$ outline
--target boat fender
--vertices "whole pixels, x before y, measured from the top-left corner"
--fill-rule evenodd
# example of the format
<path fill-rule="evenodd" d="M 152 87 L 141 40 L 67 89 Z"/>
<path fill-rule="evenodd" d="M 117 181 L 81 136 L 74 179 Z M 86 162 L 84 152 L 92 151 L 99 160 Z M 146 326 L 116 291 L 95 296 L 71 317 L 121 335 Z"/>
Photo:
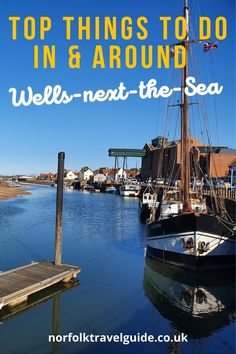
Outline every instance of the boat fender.
<path fill-rule="evenodd" d="M 184 248 L 190 249 L 194 247 L 194 241 L 192 237 L 188 238 L 186 242 L 185 239 L 182 239 L 182 244 L 180 245 Z"/>

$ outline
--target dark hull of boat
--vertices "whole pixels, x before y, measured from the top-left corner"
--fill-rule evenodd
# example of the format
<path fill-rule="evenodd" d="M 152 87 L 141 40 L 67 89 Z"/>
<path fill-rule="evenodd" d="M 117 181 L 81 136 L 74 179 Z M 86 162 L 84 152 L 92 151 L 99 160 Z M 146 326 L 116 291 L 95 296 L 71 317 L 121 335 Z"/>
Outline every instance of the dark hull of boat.
<path fill-rule="evenodd" d="M 197 269 L 233 268 L 235 264 L 235 232 L 222 222 L 215 216 L 202 214 L 198 215 L 191 213 L 177 216 L 166 219 L 162 219 L 152 224 L 148 225 L 149 231 L 149 235 L 147 239 L 147 255 L 162 261 L 183 267 Z"/>
<path fill-rule="evenodd" d="M 213 269 L 235 269 L 235 255 L 221 256 L 220 255 L 214 256 L 198 256 L 192 255 L 190 256 L 176 252 L 166 251 L 147 246 L 147 255 L 155 259 L 178 266 L 190 269 L 200 269 L 204 270 Z"/>
<path fill-rule="evenodd" d="M 142 223 L 146 223 L 149 218 L 150 218 L 151 210 L 148 206 L 147 204 L 143 204 L 140 209 L 140 219 Z"/>
<path fill-rule="evenodd" d="M 197 231 L 206 232 L 217 235 L 231 238 L 235 238 L 235 231 L 231 230 L 220 221 L 216 216 L 204 214 L 197 216 L 193 213 L 189 214 L 185 214 L 173 217 L 167 219 L 163 219 L 149 225 L 149 232 L 150 236 L 157 236 L 155 235 L 161 236 L 167 234 L 173 234 L 187 232 Z"/>

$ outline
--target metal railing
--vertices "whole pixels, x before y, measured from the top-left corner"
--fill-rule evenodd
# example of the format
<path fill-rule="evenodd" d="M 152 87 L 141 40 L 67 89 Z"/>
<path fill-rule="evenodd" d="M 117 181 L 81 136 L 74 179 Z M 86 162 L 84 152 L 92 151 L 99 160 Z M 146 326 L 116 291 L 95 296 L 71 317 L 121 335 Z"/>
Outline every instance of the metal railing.
<path fill-rule="evenodd" d="M 223 198 L 228 199 L 236 200 L 236 190 L 235 190 L 228 188 L 218 188 L 214 189 L 205 189 L 203 190 L 203 194 L 211 196 L 215 196 Z"/>

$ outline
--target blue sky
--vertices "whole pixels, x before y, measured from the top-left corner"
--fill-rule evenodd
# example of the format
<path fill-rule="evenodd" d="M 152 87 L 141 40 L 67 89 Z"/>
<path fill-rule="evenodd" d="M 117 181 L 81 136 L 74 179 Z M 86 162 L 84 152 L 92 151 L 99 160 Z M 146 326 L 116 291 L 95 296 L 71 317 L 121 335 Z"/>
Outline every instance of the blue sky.
<path fill-rule="evenodd" d="M 171 85 L 179 71 L 171 69 L 142 69 L 139 64 L 136 69 L 95 69 L 91 69 L 92 55 L 95 45 L 102 44 L 105 52 L 110 44 L 120 45 L 123 50 L 126 45 L 165 45 L 176 41 L 173 36 L 173 24 L 170 29 L 170 39 L 166 42 L 162 40 L 162 34 L 159 16 L 170 16 L 174 18 L 182 14 L 182 0 L 154 0 L 138 1 L 120 0 L 116 2 L 91 0 L 85 1 L 72 0 L 46 1 L 11 0 L 0 5 L 0 43 L 1 59 L 0 113 L 1 121 L 0 156 L 0 174 L 29 174 L 56 170 L 57 160 L 57 152 L 63 149 L 66 154 L 66 167 L 79 170 L 84 164 L 96 169 L 101 166 L 112 166 L 113 160 L 108 157 L 108 148 L 113 147 L 141 148 L 155 136 L 163 134 L 165 112 L 168 100 L 164 99 L 141 100 L 134 96 L 125 101 L 96 103 L 73 102 L 67 105 L 35 106 L 14 108 L 11 103 L 11 97 L 8 91 L 11 86 L 21 90 L 30 85 L 35 92 L 41 92 L 45 86 L 59 84 L 70 92 L 115 88 L 122 80 L 128 88 L 136 88 L 141 80 L 146 81 L 154 77 L 160 85 Z M 194 27 L 199 16 L 209 16 L 213 22 L 217 16 L 226 16 L 228 23 L 228 34 L 227 39 L 218 43 L 218 48 L 208 53 L 203 53 L 202 44 L 195 45 L 190 54 L 194 61 L 189 68 L 197 71 L 197 77 L 194 72 L 190 73 L 207 83 L 218 82 L 224 86 L 223 94 L 216 96 L 207 97 L 205 102 L 212 144 L 235 147 L 235 85 L 234 81 L 235 67 L 235 18 L 234 20 L 235 4 L 233 0 L 222 1 L 218 0 L 190 0 L 191 18 Z M 128 41 L 119 40 L 115 41 L 78 41 L 76 37 L 76 25 L 72 27 L 72 37 L 70 41 L 65 41 L 63 16 L 90 16 L 93 20 L 94 16 L 116 16 L 118 20 L 127 15 L 135 19 L 139 16 L 146 16 L 149 21 L 148 25 L 149 37 L 144 43 L 135 39 Z M 56 44 L 57 62 L 56 69 L 33 69 L 33 46 L 43 44 L 38 35 L 31 41 L 27 41 L 23 38 L 22 21 L 19 25 L 19 37 L 17 41 L 11 41 L 11 29 L 8 16 L 19 16 L 23 19 L 27 16 L 33 16 L 37 19 L 41 16 L 49 16 L 52 20 L 52 29 L 46 38 L 45 44 Z M 70 70 L 67 66 L 67 47 L 78 44 L 82 54 L 81 69 Z M 196 136 L 200 139 L 203 126 L 197 127 L 197 123 L 201 121 L 201 102 L 196 107 L 192 106 L 190 112 L 193 118 L 191 125 Z M 178 138 L 177 120 L 179 113 L 177 108 L 172 108 L 169 138 Z M 140 161 L 130 160 L 129 167 L 140 165 Z M 176 103 L 179 98 L 175 95 L 170 103 Z M 198 98 L 194 97 L 192 102 L 197 103 Z M 211 39 L 215 41 L 214 30 Z"/>

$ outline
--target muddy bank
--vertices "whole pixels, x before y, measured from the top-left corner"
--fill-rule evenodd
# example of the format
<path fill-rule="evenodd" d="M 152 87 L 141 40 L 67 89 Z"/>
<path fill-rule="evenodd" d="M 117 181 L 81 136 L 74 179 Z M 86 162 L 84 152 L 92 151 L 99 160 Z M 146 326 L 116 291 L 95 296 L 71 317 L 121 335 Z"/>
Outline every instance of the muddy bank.
<path fill-rule="evenodd" d="M 30 195 L 31 193 L 27 191 L 23 190 L 20 188 L 11 187 L 7 185 L 7 184 L 2 181 L 0 181 L 0 200 L 4 200 L 15 197 L 21 195 Z"/>

